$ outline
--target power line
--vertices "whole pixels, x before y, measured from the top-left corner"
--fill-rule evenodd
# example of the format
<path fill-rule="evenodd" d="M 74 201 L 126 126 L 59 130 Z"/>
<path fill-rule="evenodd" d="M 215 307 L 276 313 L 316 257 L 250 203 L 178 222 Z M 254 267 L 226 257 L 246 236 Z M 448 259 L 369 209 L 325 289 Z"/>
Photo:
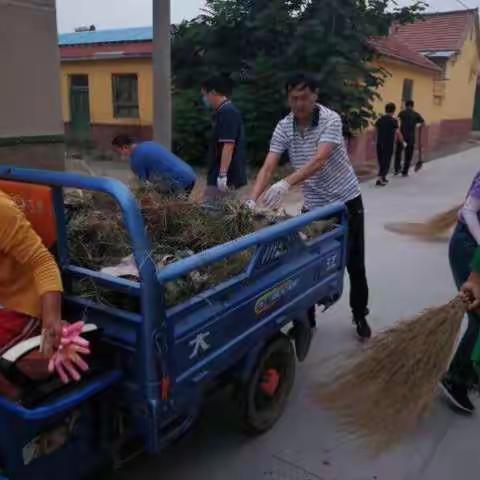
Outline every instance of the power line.
<path fill-rule="evenodd" d="M 470 9 L 470 7 L 462 0 L 456 0 L 458 4 L 459 4 L 465 8 L 466 9 Z"/>

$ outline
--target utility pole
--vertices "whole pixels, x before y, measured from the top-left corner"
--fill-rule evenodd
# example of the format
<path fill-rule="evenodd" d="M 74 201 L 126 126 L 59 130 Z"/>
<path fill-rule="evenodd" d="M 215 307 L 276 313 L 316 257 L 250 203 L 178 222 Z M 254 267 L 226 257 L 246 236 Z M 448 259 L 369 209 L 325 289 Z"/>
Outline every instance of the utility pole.
<path fill-rule="evenodd" d="M 153 92 L 154 114 L 154 139 L 170 150 L 172 145 L 172 111 L 171 88 L 171 34 L 170 11 L 170 0 L 153 0 L 153 31 L 154 35 L 153 42 Z"/>

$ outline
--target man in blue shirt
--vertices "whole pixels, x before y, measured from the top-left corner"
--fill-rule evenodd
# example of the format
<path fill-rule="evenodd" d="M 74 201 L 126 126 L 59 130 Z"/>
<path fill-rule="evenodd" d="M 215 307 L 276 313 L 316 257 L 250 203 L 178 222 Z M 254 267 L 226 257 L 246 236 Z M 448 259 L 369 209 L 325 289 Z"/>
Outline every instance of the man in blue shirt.
<path fill-rule="evenodd" d="M 161 182 L 169 191 L 177 193 L 184 192 L 188 194 L 193 190 L 196 180 L 196 176 L 194 170 L 186 163 L 161 145 L 153 141 L 138 143 L 134 142 L 128 135 L 118 135 L 113 139 L 112 144 L 115 151 L 122 155 L 128 155 L 130 159 L 130 166 L 134 174 L 142 181 Z"/>
<path fill-rule="evenodd" d="M 207 179 L 207 188 L 205 194 L 205 200 L 214 200 L 224 197 L 228 192 L 242 187 L 247 184 L 245 135 L 243 122 L 241 114 L 229 98 L 232 92 L 231 80 L 221 76 L 213 76 L 202 82 L 201 91 L 205 104 L 214 110 L 212 136 L 209 151 L 209 167 Z"/>

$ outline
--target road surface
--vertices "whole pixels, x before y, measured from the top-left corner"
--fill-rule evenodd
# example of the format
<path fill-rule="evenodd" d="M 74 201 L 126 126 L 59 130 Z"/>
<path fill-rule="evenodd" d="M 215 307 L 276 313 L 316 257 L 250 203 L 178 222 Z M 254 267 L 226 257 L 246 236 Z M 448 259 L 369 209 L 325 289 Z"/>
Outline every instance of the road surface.
<path fill-rule="evenodd" d="M 334 419 L 315 405 L 311 398 L 311 391 L 324 358 L 334 353 L 347 351 L 356 345 L 347 302 L 348 295 L 344 295 L 340 303 L 324 314 L 318 313 L 319 326 L 310 357 L 306 363 L 298 366 L 296 382 L 287 410 L 275 429 L 261 438 L 252 439 L 244 436 L 237 429 L 234 405 L 223 397 L 212 399 L 205 408 L 204 414 L 192 432 L 156 459 L 143 459 L 113 477 L 117 479 L 137 478 L 144 480 L 164 479 L 185 480 L 316 480 L 427 480 L 478 479 L 480 468 L 480 412 L 476 417 L 466 418 L 455 414 L 439 399 L 431 415 L 416 435 L 396 451 L 377 459 L 369 458 L 353 444 L 338 434 Z M 375 188 L 373 182 L 362 184 L 367 214 L 367 263 L 371 294 L 371 321 L 373 329 L 377 331 L 392 324 L 400 318 L 417 312 L 426 306 L 440 304 L 450 299 L 455 293 L 448 265 L 446 242 L 426 243 L 386 232 L 383 227 L 386 222 L 421 220 L 461 202 L 473 176 L 480 167 L 480 147 L 427 164 L 424 170 L 408 179 L 392 178 L 391 185 L 383 189 Z"/>

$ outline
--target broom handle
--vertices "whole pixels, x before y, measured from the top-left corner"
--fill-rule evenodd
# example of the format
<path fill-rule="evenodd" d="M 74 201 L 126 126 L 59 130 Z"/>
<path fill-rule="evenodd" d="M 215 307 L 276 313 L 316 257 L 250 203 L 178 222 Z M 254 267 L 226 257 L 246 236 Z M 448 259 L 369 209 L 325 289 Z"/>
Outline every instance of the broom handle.
<path fill-rule="evenodd" d="M 423 126 L 418 129 L 418 162 L 423 162 L 423 158 L 422 141 L 422 131 L 424 127 Z"/>

